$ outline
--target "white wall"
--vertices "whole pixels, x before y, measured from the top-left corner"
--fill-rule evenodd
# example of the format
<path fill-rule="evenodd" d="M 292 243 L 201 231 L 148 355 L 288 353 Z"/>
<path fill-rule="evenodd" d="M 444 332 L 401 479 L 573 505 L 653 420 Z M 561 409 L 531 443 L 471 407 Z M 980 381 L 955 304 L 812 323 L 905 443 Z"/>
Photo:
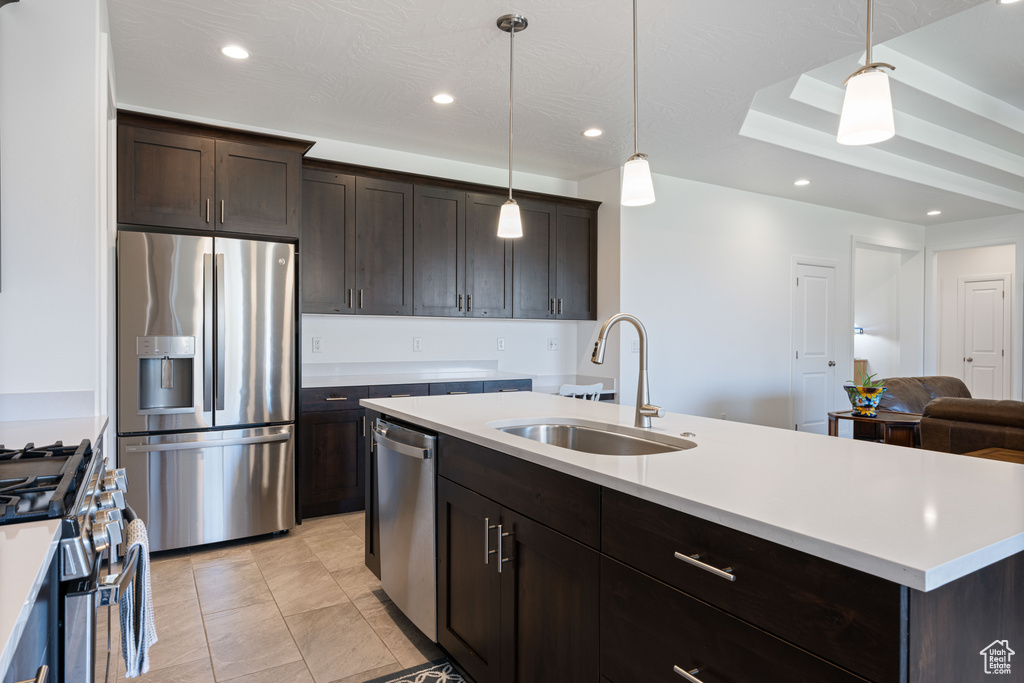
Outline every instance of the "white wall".
<path fill-rule="evenodd" d="M 959 278 L 980 276 L 1000 276 L 1014 273 L 1016 262 L 1015 244 L 940 251 L 936 256 L 936 275 L 938 283 L 938 329 L 937 368 L 938 374 L 963 378 L 963 365 L 961 351 L 961 324 L 958 313 L 958 304 L 960 293 Z"/>
<path fill-rule="evenodd" d="M 837 261 L 836 406 L 846 404 L 839 385 L 853 373 L 851 267 L 854 236 L 909 245 L 924 245 L 923 227 L 696 182 L 655 175 L 657 203 L 646 207 L 621 209 L 621 307 L 642 319 L 650 335 L 651 400 L 671 411 L 718 417 L 725 412 L 727 419 L 790 428 L 792 257 L 813 257 Z M 632 403 L 635 395 L 637 357 L 627 350 L 635 334 L 629 329 L 623 335 L 620 378 L 623 403 Z M 911 289 L 904 306 L 909 311 L 922 311 L 921 291 Z"/>
<path fill-rule="evenodd" d="M 1018 400 L 1024 399 L 1024 276 L 1024 213 L 1005 216 L 946 224 L 930 227 L 927 234 L 926 284 L 927 290 L 925 311 L 926 315 L 925 364 L 926 372 L 934 374 L 940 372 L 939 344 L 940 332 L 940 300 L 941 288 L 938 270 L 939 258 L 943 253 L 951 250 L 1004 245 L 1014 245 L 1013 270 L 1003 272 L 1013 272 L 1011 301 L 1012 319 L 1011 346 L 1013 382 L 1012 397 Z M 948 369 L 950 363 L 946 359 L 940 366 Z"/>
<path fill-rule="evenodd" d="M 868 360 L 868 374 L 877 374 L 879 378 L 900 376 L 900 307 L 901 253 L 897 250 L 878 247 L 872 248 L 860 247 L 855 249 L 854 268 L 854 323 L 864 328 L 864 334 L 853 336 L 854 357 Z M 850 379 L 859 380 L 851 375 Z"/>
<path fill-rule="evenodd" d="M 103 336 L 110 314 L 101 303 L 110 299 L 108 280 L 99 273 L 105 184 L 101 181 L 100 156 L 104 126 L 102 99 L 106 78 L 101 72 L 100 37 L 106 26 L 106 8 L 103 0 L 31 0 L 0 8 L 0 241 L 0 329 L 0 419 L 30 419 L 106 412 L 106 367 L 100 359 L 107 354 Z"/>

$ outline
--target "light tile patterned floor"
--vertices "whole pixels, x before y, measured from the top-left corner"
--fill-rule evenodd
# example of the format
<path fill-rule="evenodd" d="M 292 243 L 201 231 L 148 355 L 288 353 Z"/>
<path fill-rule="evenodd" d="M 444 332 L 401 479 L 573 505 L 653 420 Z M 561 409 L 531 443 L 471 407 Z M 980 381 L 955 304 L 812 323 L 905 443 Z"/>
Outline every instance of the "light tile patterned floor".
<path fill-rule="evenodd" d="M 358 683 L 441 657 L 441 652 L 404 617 L 382 591 L 376 577 L 363 566 L 364 515 L 360 513 L 310 519 L 287 534 L 192 551 L 156 554 L 153 560 L 152 583 L 159 642 L 151 649 L 151 671 L 138 679 L 147 683 L 220 683 Z M 110 682 L 123 680 L 125 668 L 120 653 L 117 624 L 113 628 Z M 100 642 L 106 642 L 105 611 L 101 609 Z M 97 662 L 97 682 L 104 681 L 105 661 Z"/>

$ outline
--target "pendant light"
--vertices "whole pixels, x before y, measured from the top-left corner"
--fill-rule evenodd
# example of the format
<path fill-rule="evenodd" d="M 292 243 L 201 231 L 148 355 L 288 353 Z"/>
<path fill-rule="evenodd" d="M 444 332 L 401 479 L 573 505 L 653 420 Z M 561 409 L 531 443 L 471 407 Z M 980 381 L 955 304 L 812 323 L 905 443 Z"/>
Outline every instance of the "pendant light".
<path fill-rule="evenodd" d="M 634 154 L 624 163 L 621 193 L 621 204 L 625 206 L 641 206 L 655 202 L 655 197 L 649 164 L 646 155 L 638 152 L 638 80 L 637 57 L 637 0 L 633 0 L 633 79 L 634 91 L 633 95 L 634 105 Z"/>
<path fill-rule="evenodd" d="M 895 66 L 885 63 L 876 63 L 871 61 L 872 0 L 867 0 L 867 29 L 865 66 L 857 70 L 845 80 L 846 90 L 837 138 L 839 144 L 852 145 L 865 145 L 879 142 L 892 138 L 895 132 L 892 105 L 888 77 L 882 69 L 894 70 Z"/>
<path fill-rule="evenodd" d="M 523 233 L 521 217 L 518 204 L 512 197 L 512 181 L 513 97 L 514 71 L 514 36 L 517 31 L 525 30 L 528 24 L 525 17 L 515 14 L 509 14 L 498 17 L 497 24 L 498 28 L 510 34 L 509 125 L 509 197 L 500 210 L 497 235 L 502 238 L 515 238 L 522 237 Z"/>

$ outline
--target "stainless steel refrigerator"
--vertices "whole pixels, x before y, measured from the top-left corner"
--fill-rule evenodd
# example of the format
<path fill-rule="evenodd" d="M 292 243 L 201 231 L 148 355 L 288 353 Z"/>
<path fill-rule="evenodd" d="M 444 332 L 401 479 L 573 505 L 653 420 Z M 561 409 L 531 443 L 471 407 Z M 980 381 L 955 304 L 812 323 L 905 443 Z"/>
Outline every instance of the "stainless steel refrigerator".
<path fill-rule="evenodd" d="M 151 550 L 165 550 L 246 537 L 291 528 L 295 525 L 293 432 L 296 371 L 295 248 L 290 244 L 215 237 L 120 231 L 117 250 L 118 272 L 118 454 L 129 479 L 128 501 L 147 525 Z"/>

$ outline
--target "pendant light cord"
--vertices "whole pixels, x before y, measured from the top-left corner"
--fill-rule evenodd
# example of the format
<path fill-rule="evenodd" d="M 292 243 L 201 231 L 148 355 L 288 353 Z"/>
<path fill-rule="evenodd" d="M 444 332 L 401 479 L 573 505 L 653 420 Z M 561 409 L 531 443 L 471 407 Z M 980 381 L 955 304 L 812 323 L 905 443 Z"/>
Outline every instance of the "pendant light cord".
<path fill-rule="evenodd" d="M 865 64 L 867 65 L 872 63 L 872 56 L 871 52 L 872 48 L 871 40 L 872 20 L 872 10 L 873 0 L 868 0 L 867 7 L 867 20 L 866 43 L 866 53 Z"/>
<path fill-rule="evenodd" d="M 633 0 L 633 49 L 634 93 L 634 155 L 638 154 L 638 77 L 637 54 L 637 0 Z"/>
<path fill-rule="evenodd" d="M 512 200 L 512 179 L 513 157 L 513 96 L 514 74 L 514 37 L 516 30 L 516 22 L 513 20 L 510 33 L 510 76 L 509 99 L 509 200 Z"/>

